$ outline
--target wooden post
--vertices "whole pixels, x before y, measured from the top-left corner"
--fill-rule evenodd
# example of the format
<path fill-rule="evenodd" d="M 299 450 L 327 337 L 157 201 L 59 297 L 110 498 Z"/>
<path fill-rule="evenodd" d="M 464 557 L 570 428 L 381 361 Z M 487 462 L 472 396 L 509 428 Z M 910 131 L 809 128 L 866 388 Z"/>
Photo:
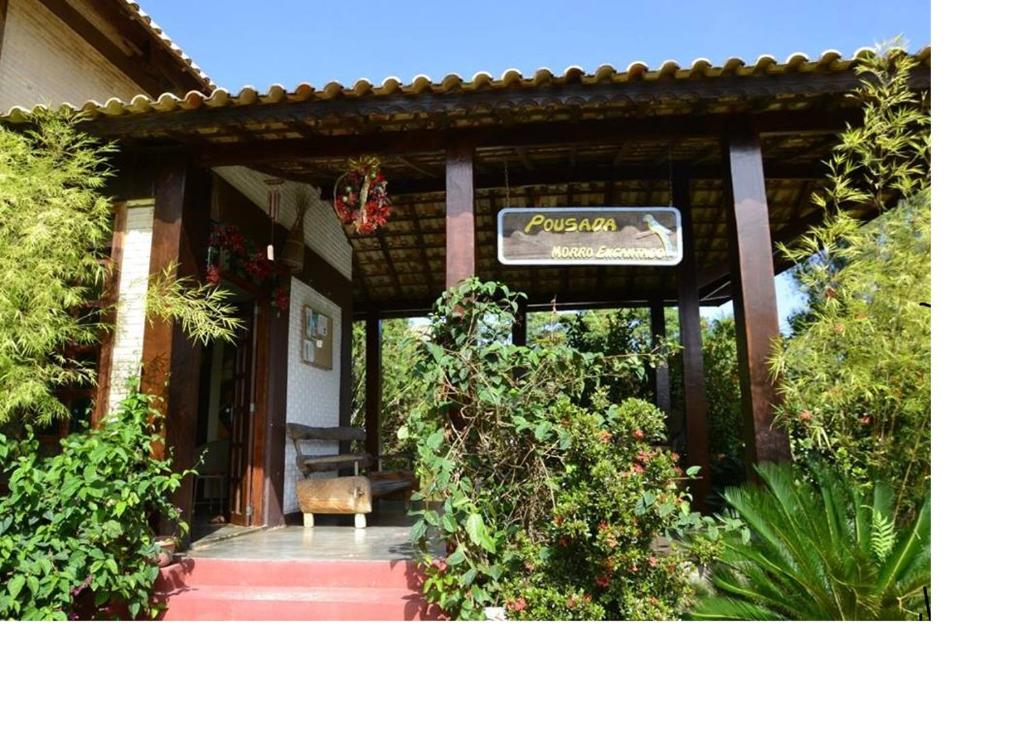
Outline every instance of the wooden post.
<path fill-rule="evenodd" d="M 528 325 L 527 310 L 525 301 L 521 301 L 516 309 L 515 320 L 512 329 L 512 344 L 516 346 L 526 346 L 527 342 L 527 333 Z"/>
<path fill-rule="evenodd" d="M 366 321 L 366 373 L 365 377 L 367 452 L 374 456 L 380 456 L 380 419 L 381 397 L 381 321 L 375 310 L 370 309 Z"/>
<path fill-rule="evenodd" d="M 473 145 L 468 143 L 461 143 L 448 149 L 446 164 L 446 288 L 453 287 L 463 280 L 475 274 L 475 239 L 473 161 Z"/>
<path fill-rule="evenodd" d="M 8 12 L 8 0 L 0 0 L 0 58 L 2 55 L 4 44 L 4 38 L 6 23 Z"/>
<path fill-rule="evenodd" d="M 707 498 L 711 489 L 708 427 L 701 331 L 697 256 L 693 233 L 689 175 L 685 169 L 677 166 L 673 172 L 673 203 L 681 212 L 683 239 L 683 258 L 677 270 L 677 287 L 679 326 L 679 340 L 682 346 L 682 410 L 684 426 L 686 465 L 700 467 L 699 479 L 691 485 L 695 508 L 703 513 L 707 511 Z"/>
<path fill-rule="evenodd" d="M 286 448 L 287 380 L 288 366 L 290 313 L 288 309 L 280 310 L 267 303 L 260 313 L 265 313 L 267 338 L 261 341 L 261 347 L 266 355 L 266 359 L 258 362 L 258 369 L 266 375 L 266 390 L 263 415 L 264 425 L 264 482 L 261 514 L 254 515 L 254 523 L 274 527 L 284 525 L 283 503 L 284 497 L 284 478 L 286 463 Z M 255 522 L 256 517 L 262 518 L 259 523 Z"/>
<path fill-rule="evenodd" d="M 667 417 L 671 414 L 671 402 L 669 369 L 667 364 L 659 364 L 654 371 L 654 383 L 655 403 Z M 650 321 L 652 340 L 656 345 L 666 337 L 666 325 L 663 301 L 659 298 L 650 301 Z"/>
<path fill-rule="evenodd" d="M 768 367 L 773 342 L 779 335 L 772 248 L 766 190 L 759 138 L 752 130 L 730 133 L 725 139 L 723 150 L 726 156 L 725 191 L 732 265 L 733 296 L 744 421 L 745 457 L 749 475 L 753 476 L 752 466 L 759 462 L 788 460 L 791 455 L 786 431 L 773 427 L 774 409 L 780 401 L 779 392 L 772 382 Z"/>
<path fill-rule="evenodd" d="M 143 340 L 141 391 L 162 397 L 161 407 L 165 415 L 165 443 L 154 446 L 154 457 L 163 457 L 168 453 L 172 453 L 174 468 L 184 470 L 194 466 L 201 350 L 189 340 L 181 329 L 171 322 L 154 319 L 146 324 Z M 162 273 L 167 266 L 178 263 L 178 276 L 201 277 L 202 262 L 200 256 L 204 253 L 209 231 L 209 216 L 211 181 L 209 173 L 189 169 L 186 164 L 178 160 L 162 162 L 156 173 L 154 216 L 149 271 L 150 275 Z M 186 477 L 173 499 L 185 519 L 190 518 L 192 477 Z M 163 525 L 160 530 L 170 532 L 171 526 Z"/>
<path fill-rule="evenodd" d="M 340 305 L 341 311 L 340 376 L 339 415 L 339 426 L 348 426 L 352 425 L 353 371 L 353 288 L 351 281 L 346 280 L 343 284 L 341 301 Z M 348 443 L 344 442 L 342 446 L 346 453 Z"/>

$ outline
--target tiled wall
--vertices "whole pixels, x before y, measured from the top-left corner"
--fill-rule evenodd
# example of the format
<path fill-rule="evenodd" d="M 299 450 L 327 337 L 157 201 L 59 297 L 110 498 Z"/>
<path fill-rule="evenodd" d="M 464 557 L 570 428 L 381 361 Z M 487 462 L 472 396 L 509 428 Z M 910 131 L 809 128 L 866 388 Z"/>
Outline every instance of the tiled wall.
<path fill-rule="evenodd" d="M 122 246 L 122 263 L 120 270 L 114 339 L 111 358 L 111 372 L 108 411 L 114 410 L 125 395 L 128 380 L 139 375 L 145 326 L 145 298 L 147 293 L 154 214 L 153 202 L 128 202 L 124 238 Z"/>
<path fill-rule="evenodd" d="M 341 321 L 340 308 L 310 287 L 293 278 L 291 284 L 289 320 L 287 396 L 286 422 L 315 426 L 337 426 L 339 422 Z M 304 305 L 309 305 L 316 310 L 328 314 L 332 320 L 332 369 L 326 370 L 301 363 L 302 315 Z M 295 482 L 300 476 L 295 464 L 295 451 L 289 440 L 286 444 L 284 487 L 284 513 L 299 511 L 295 494 Z M 337 454 L 337 444 L 311 443 L 302 447 L 305 454 Z"/>

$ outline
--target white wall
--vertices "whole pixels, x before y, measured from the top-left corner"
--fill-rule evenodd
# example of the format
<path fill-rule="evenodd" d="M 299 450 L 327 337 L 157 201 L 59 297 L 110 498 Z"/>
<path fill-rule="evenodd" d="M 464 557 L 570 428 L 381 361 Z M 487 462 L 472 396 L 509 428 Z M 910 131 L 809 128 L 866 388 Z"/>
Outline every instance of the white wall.
<path fill-rule="evenodd" d="M 339 426 L 340 381 L 341 311 L 339 307 L 304 283 L 292 278 L 289 314 L 288 359 L 286 421 L 310 426 Z M 326 370 L 301 363 L 302 313 L 305 304 L 332 317 L 332 370 Z M 286 442 L 284 486 L 284 513 L 298 512 L 295 488 L 296 479 L 301 476 L 295 465 L 295 451 L 290 440 Z M 337 444 L 322 443 L 303 444 L 303 454 L 337 454 Z M 328 473 L 320 476 L 330 477 L 335 474 Z"/>
<path fill-rule="evenodd" d="M 304 232 L 306 245 L 314 250 L 326 261 L 347 278 L 352 279 L 352 248 L 329 202 L 322 200 L 310 186 L 290 181 L 286 181 L 278 186 L 280 197 L 278 222 L 288 228 L 293 225 L 297 216 L 297 204 L 300 192 L 304 192 L 310 206 L 304 218 Z M 267 208 L 269 187 L 266 182 L 274 179 L 258 171 L 240 166 L 214 168 L 214 172 L 243 194 L 255 205 L 265 212 Z"/>
<path fill-rule="evenodd" d="M 114 411 L 127 392 L 127 381 L 139 375 L 145 327 L 145 302 L 148 284 L 154 213 L 153 201 L 128 202 L 122 253 L 122 263 L 120 268 L 114 337 L 112 351 L 108 411 Z"/>

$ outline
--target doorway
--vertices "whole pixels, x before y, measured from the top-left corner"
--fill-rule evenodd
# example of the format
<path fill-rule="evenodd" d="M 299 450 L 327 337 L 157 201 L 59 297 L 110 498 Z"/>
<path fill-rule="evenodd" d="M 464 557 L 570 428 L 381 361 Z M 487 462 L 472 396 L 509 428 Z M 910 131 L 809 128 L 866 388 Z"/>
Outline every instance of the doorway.
<path fill-rule="evenodd" d="M 196 439 L 197 451 L 200 455 L 192 500 L 191 539 L 195 541 L 220 531 L 233 532 L 232 528 L 252 526 L 255 509 L 252 484 L 254 396 L 256 374 L 255 357 L 256 303 L 239 291 L 233 301 L 244 324 L 233 343 L 216 341 L 204 346 L 200 371 L 200 392 Z"/>

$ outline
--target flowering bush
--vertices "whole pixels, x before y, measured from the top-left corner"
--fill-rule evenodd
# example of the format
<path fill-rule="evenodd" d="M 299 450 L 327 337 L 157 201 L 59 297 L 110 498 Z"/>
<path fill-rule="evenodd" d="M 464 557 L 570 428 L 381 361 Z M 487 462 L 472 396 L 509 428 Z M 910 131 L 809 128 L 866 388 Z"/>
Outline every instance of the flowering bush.
<path fill-rule="evenodd" d="M 519 296 L 498 284 L 471 279 L 445 294 L 431 318 L 431 333 L 423 340 L 415 375 L 427 382 L 429 394 L 412 412 L 402 434 L 416 444 L 421 488 L 413 497 L 421 504 L 412 537 L 422 543 L 426 598 L 450 618 L 480 618 L 487 606 L 503 605 L 511 618 L 679 618 L 689 597 L 690 537 L 722 523 L 690 514 L 683 474 L 671 454 L 656 445 L 665 438 L 663 416 L 652 404 L 633 399 L 610 405 L 606 382 L 633 376 L 660 359 L 658 350 L 646 354 L 600 355 L 557 344 L 526 348 L 508 344 L 507 335 Z M 439 534 L 447 555 L 439 561 L 428 551 L 433 533 Z M 655 542 L 664 538 L 665 549 L 654 551 Z"/>
<path fill-rule="evenodd" d="M 684 479 L 675 455 L 651 444 L 664 436 L 663 417 L 657 408 L 645 401 L 630 398 L 603 415 L 562 402 L 556 409 L 567 437 L 564 464 L 550 518 L 533 536 L 518 533 L 512 541 L 510 581 L 503 587 L 506 608 L 512 618 L 559 618 L 668 619 L 680 616 L 694 592 L 688 578 L 695 568 L 680 548 L 656 550 L 657 539 L 684 531 L 692 525 Z"/>

